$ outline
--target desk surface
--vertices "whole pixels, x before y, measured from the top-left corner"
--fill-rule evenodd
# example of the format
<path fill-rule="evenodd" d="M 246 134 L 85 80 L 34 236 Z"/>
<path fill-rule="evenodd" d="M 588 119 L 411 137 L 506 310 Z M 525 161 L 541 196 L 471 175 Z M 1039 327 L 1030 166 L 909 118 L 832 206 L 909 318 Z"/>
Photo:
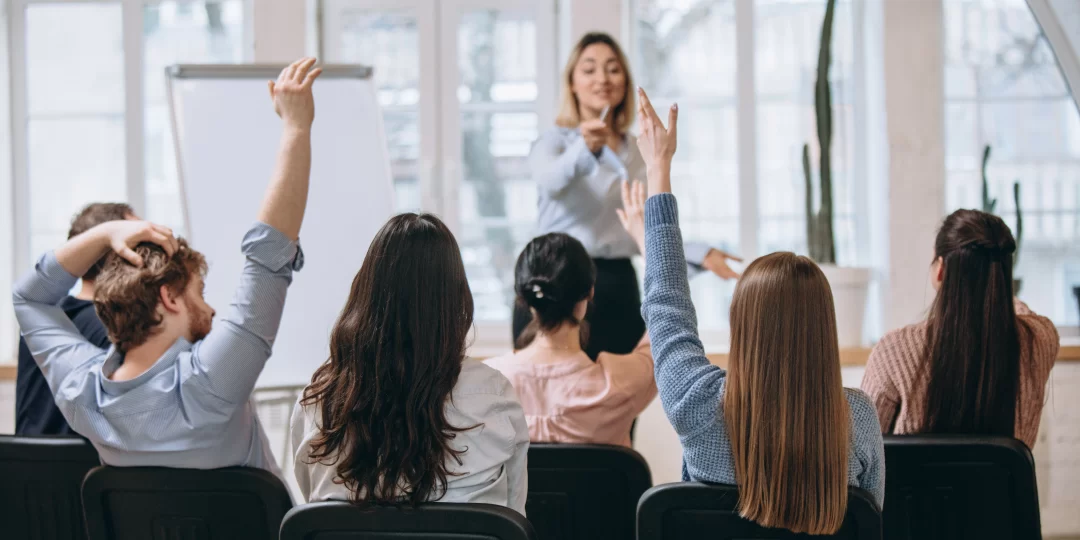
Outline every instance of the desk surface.
<path fill-rule="evenodd" d="M 842 366 L 847 367 L 864 366 L 871 352 L 871 348 L 856 348 L 854 349 L 841 349 L 840 354 L 840 361 Z M 1058 358 L 1058 362 L 1080 362 L 1080 345 L 1062 345 Z M 16 366 L 9 364 L 0 364 L 0 381 L 15 380 L 16 376 Z M 727 367 L 727 353 L 715 353 L 708 355 L 711 362 L 717 365 Z"/>

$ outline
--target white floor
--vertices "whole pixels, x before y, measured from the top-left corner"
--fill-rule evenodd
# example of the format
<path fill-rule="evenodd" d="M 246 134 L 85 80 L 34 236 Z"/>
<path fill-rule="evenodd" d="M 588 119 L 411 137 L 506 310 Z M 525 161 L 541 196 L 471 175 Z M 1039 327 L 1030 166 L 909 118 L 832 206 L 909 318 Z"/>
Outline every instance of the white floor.
<path fill-rule="evenodd" d="M 1044 535 L 1048 538 L 1080 540 L 1080 472 L 1080 364 L 1062 364 L 1053 370 L 1038 441 L 1034 451 L 1037 473 Z M 678 481 L 680 476 L 681 451 L 677 437 L 667 421 L 658 400 L 653 402 L 639 420 L 635 447 L 649 462 L 655 484 Z M 284 393 L 274 394 L 259 393 L 260 418 L 288 479 L 292 476 L 287 466 L 290 462 L 285 449 L 287 427 L 294 397 Z M 0 433 L 11 433 L 14 429 L 14 384 L 9 380 L 0 383 Z M 844 368 L 845 385 L 857 387 L 862 375 L 862 368 Z"/>

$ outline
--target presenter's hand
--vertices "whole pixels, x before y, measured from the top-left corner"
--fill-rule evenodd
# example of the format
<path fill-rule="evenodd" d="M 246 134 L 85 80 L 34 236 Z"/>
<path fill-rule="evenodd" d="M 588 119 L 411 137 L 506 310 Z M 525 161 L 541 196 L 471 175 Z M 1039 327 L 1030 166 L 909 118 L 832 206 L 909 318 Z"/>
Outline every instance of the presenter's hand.
<path fill-rule="evenodd" d="M 724 251 L 713 248 L 708 253 L 702 265 L 705 269 L 724 279 L 738 279 L 741 275 L 729 267 L 729 261 L 743 262 L 743 259 L 728 253 Z"/>
<path fill-rule="evenodd" d="M 322 72 L 321 68 L 313 68 L 317 59 L 308 57 L 298 60 L 283 69 L 276 81 L 270 81 L 268 85 L 275 112 L 279 115 L 288 127 L 307 129 L 311 126 L 314 116 L 314 105 L 311 88 L 314 81 Z"/>
<path fill-rule="evenodd" d="M 642 182 L 636 180 L 632 182 L 623 181 L 621 193 L 623 207 L 616 210 L 621 223 L 624 228 L 631 236 L 637 244 L 642 255 L 644 255 L 645 250 L 644 209 L 647 196 L 645 187 Z"/>
<path fill-rule="evenodd" d="M 107 238 L 110 249 L 129 262 L 137 267 L 141 267 L 143 263 L 142 258 L 132 249 L 142 242 L 151 242 L 162 247 L 170 257 L 180 248 L 170 228 L 146 221 L 120 220 L 103 223 L 95 228 Z"/>
<path fill-rule="evenodd" d="M 592 154 L 598 154 L 607 142 L 612 133 L 610 125 L 599 119 L 583 121 L 579 126 L 579 130 L 583 137 L 586 145 Z"/>
<path fill-rule="evenodd" d="M 650 102 L 645 92 L 638 88 L 638 114 L 641 124 L 641 133 L 637 139 L 638 148 L 646 165 L 649 191 L 649 195 L 670 192 L 670 175 L 671 161 L 677 146 L 677 123 L 678 109 L 677 104 L 673 104 L 669 110 L 667 129 L 663 124 Z"/>

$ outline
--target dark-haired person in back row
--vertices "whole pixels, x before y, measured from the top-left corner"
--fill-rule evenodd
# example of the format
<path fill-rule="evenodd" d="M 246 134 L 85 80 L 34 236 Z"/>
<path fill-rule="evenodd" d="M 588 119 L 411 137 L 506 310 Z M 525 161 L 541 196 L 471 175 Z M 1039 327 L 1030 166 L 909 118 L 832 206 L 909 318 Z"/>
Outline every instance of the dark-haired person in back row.
<path fill-rule="evenodd" d="M 35 362 L 24 338 L 20 337 L 16 389 L 16 435 L 26 436 L 69 435 L 75 434 L 56 405 L 53 395 L 42 372 Z M 105 262 L 104 256 L 82 276 L 80 291 L 74 296 L 66 296 L 59 305 L 78 331 L 87 341 L 100 348 L 108 348 L 110 344 L 107 331 L 95 312 L 93 302 L 95 291 L 95 281 Z M 73 219 L 67 236 L 69 240 L 102 223 L 128 219 L 137 219 L 132 208 L 125 203 L 93 203 L 84 207 Z"/>
<path fill-rule="evenodd" d="M 534 239 L 525 247 L 518 259 L 515 272 L 515 288 L 518 308 L 530 312 L 533 317 L 516 344 L 517 352 L 486 361 L 508 377 L 518 393 L 528 421 L 530 437 L 533 442 L 607 444 L 630 446 L 631 424 L 657 395 L 650 344 L 647 333 L 628 355 L 601 351 L 594 364 L 584 350 L 589 331 L 585 316 L 594 292 L 596 269 L 588 253 L 579 241 L 563 233 L 550 233 Z M 640 247 L 644 242 L 643 215 L 628 215 L 620 209 L 620 218 Z M 644 186 L 638 181 L 632 186 L 623 182 L 624 199 L 632 192 L 643 206 L 645 195 Z"/>
<path fill-rule="evenodd" d="M 1007 225 L 998 216 L 974 210 L 958 210 L 946 218 L 937 235 L 931 277 L 937 292 L 928 320 L 886 334 L 872 351 L 861 386 L 873 399 L 885 434 L 944 433 L 1013 436 L 1033 448 L 1037 435 L 1048 377 L 1059 350 L 1059 337 L 1053 322 L 1034 313 L 1013 295 L 1013 256 L 1017 245 Z"/>
<path fill-rule="evenodd" d="M 293 412 L 291 427 L 295 477 L 305 501 L 343 500 L 361 504 L 416 504 L 427 501 L 494 504 L 508 507 L 524 515 L 527 490 L 528 430 L 522 408 L 509 381 L 495 370 L 464 355 L 475 309 L 458 244 L 447 226 L 434 215 L 408 213 L 392 217 L 374 237 L 331 334 L 328 360 L 316 370 Z"/>

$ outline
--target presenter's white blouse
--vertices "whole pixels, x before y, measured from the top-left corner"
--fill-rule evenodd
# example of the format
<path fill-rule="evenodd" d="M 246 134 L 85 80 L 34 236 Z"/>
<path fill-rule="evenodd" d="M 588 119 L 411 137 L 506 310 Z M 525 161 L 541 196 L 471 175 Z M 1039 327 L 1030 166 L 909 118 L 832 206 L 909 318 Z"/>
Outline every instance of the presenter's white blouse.
<path fill-rule="evenodd" d="M 466 359 L 450 400 L 446 406 L 446 416 L 451 425 L 463 427 L 477 425 L 472 429 L 459 433 L 451 443 L 453 448 L 465 451 L 460 455 L 461 463 L 449 458 L 446 493 L 437 501 L 459 503 L 486 503 L 508 507 L 524 515 L 527 492 L 527 457 L 529 434 L 524 412 L 509 380 L 498 371 L 476 360 Z M 306 502 L 350 499 L 348 488 L 338 480 L 335 466 L 310 462 L 311 443 L 319 434 L 319 417 L 317 404 L 302 406 L 298 403 L 294 410 L 291 422 L 291 445 L 294 461 L 294 474 Z"/>
<path fill-rule="evenodd" d="M 605 259 L 629 258 L 638 254 L 637 245 L 621 224 L 615 211 L 622 207 L 620 184 L 624 180 L 646 181 L 646 167 L 633 135 L 625 135 L 620 149 L 616 151 L 605 145 L 597 157 L 588 149 L 579 131 L 573 128 L 555 127 L 542 133 L 533 146 L 529 158 L 529 167 L 538 191 L 538 235 L 556 232 L 568 234 L 581 242 L 591 257 Z M 699 270 L 710 249 L 707 244 L 689 243 L 684 246 L 687 261 L 694 270 Z"/>

